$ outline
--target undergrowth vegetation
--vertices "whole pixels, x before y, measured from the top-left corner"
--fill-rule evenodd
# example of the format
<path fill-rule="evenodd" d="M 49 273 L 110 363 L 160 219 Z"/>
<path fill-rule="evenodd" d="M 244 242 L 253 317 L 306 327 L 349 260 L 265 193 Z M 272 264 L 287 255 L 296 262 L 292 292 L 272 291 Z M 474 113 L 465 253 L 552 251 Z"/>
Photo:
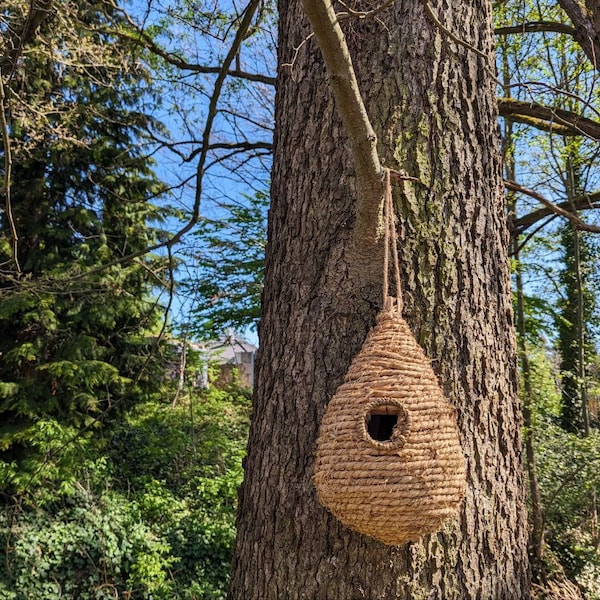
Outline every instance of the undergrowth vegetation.
<path fill-rule="evenodd" d="M 7 600 L 76 598 L 86 600 L 123 598 L 150 599 L 219 599 L 225 597 L 234 532 L 237 489 L 241 481 L 250 405 L 248 392 L 237 387 L 226 391 L 213 389 L 195 393 L 174 407 L 160 402 L 148 402 L 135 408 L 108 434 L 102 449 L 82 453 L 74 481 L 67 489 L 31 490 L 17 502 L 7 497 L 0 515 L 0 541 L 5 551 L 0 566 L 0 597 Z"/>
<path fill-rule="evenodd" d="M 531 353 L 531 375 L 533 386 L 533 427 L 536 455 L 537 473 L 540 489 L 543 515 L 544 539 L 542 559 L 543 563 L 543 588 L 551 588 L 552 582 L 563 582 L 572 592 L 585 595 L 566 596 L 564 591 L 546 596 L 550 598 L 584 597 L 589 600 L 600 600 L 600 531 L 598 527 L 598 492 L 600 488 L 600 432 L 594 428 L 587 437 L 566 431 L 561 426 L 561 401 L 560 374 L 553 360 L 553 355 L 546 350 L 539 348 Z"/>

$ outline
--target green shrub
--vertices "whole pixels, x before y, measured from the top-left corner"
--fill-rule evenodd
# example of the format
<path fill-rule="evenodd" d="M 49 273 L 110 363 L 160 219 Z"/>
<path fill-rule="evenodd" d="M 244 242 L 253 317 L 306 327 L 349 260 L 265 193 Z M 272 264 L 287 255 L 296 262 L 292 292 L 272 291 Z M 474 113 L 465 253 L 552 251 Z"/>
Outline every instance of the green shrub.
<path fill-rule="evenodd" d="M 113 599 L 128 593 L 140 598 L 150 598 L 153 592 L 165 587 L 171 558 L 169 545 L 158 537 L 141 519 L 137 506 L 122 496 L 108 491 L 98 497 L 80 486 L 77 493 L 62 498 L 61 507 L 49 505 L 40 509 L 27 509 L 21 512 L 5 510 L 0 515 L 0 528 L 3 544 L 9 551 L 0 568 L 0 590 L 3 598 L 20 599 L 52 600 L 60 598 L 77 598 L 81 600 Z"/>
<path fill-rule="evenodd" d="M 600 491 L 600 433 L 592 430 L 590 437 L 584 438 L 565 431 L 549 422 L 536 431 L 536 443 L 538 470 L 546 527 L 546 540 L 550 550 L 558 559 L 568 577 L 574 581 L 579 581 L 585 572 L 600 570 L 600 555 L 598 551 L 599 533 L 595 524 L 596 500 Z"/>
<path fill-rule="evenodd" d="M 37 481 L 39 488 L 27 498 L 29 503 L 23 507 L 7 504 L 0 512 L 0 543 L 8 551 L 0 566 L 0 598 L 9 600 L 75 598 L 82 600 L 124 598 L 156 600 L 219 600 L 225 598 L 235 531 L 235 514 L 249 419 L 249 399 L 245 392 L 212 390 L 186 399 L 178 407 L 153 402 L 138 406 L 109 433 L 105 446 L 79 446 L 73 456 L 73 474 L 68 485 L 44 487 Z"/>
<path fill-rule="evenodd" d="M 172 584 L 164 598 L 217 599 L 225 598 L 230 566 L 232 547 L 235 537 L 235 516 L 237 504 L 237 490 L 243 477 L 242 460 L 245 452 L 249 415 L 249 400 L 247 394 L 237 390 L 224 391 L 213 389 L 192 397 L 175 409 L 168 406 L 146 405 L 133 413 L 109 445 L 112 459 L 116 467 L 114 480 L 123 490 L 128 489 L 136 500 L 144 519 L 170 546 L 173 560 Z"/>

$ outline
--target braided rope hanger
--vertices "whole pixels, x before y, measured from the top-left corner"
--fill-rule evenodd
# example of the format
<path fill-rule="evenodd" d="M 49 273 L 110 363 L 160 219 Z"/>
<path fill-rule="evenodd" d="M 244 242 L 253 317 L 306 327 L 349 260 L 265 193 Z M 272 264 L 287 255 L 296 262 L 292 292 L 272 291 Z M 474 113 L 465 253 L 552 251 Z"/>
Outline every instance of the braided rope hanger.
<path fill-rule="evenodd" d="M 401 316 L 403 306 L 398 252 L 397 245 L 396 219 L 394 213 L 391 183 L 391 177 L 390 168 L 385 168 L 385 194 L 383 206 L 384 230 L 384 249 L 383 272 L 383 304 L 385 309 L 390 309 L 392 304 L 392 299 L 389 295 L 389 255 L 391 246 L 394 268 L 394 274 L 396 282 L 396 295 L 398 312 Z"/>

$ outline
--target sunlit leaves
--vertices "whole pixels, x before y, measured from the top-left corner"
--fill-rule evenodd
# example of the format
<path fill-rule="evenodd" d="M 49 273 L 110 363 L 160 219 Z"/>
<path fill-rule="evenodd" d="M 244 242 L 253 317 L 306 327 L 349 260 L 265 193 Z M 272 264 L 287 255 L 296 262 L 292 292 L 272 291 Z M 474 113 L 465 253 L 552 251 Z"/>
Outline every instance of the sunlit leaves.
<path fill-rule="evenodd" d="M 186 259 L 190 275 L 190 279 L 181 283 L 182 293 L 190 299 L 190 312 L 193 318 L 188 329 L 202 338 L 216 337 L 227 328 L 239 329 L 256 328 L 260 313 L 260 297 L 262 290 L 264 252 L 266 241 L 266 211 L 268 199 L 264 194 L 258 193 L 253 197 L 241 198 L 238 204 L 228 203 L 221 209 L 222 219 L 204 219 L 196 233 L 196 251 Z"/>

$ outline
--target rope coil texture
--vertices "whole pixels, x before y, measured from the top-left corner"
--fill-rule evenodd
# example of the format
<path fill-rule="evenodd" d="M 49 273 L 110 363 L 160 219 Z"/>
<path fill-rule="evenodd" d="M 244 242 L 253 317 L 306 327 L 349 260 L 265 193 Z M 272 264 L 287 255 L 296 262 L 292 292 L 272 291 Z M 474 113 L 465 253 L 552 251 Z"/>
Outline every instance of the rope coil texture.
<path fill-rule="evenodd" d="M 441 529 L 444 521 L 457 513 L 465 491 L 465 464 L 459 441 L 454 409 L 444 396 L 428 359 L 401 315 L 401 302 L 387 295 L 388 246 L 386 246 L 384 266 L 384 306 L 358 355 L 354 359 L 342 385 L 334 393 L 321 423 L 317 447 L 314 479 L 319 500 L 346 526 L 390 545 L 400 545 Z M 385 205 L 385 244 L 396 246 L 389 173 Z M 397 254 L 394 260 L 396 282 L 399 289 L 399 272 Z"/>

